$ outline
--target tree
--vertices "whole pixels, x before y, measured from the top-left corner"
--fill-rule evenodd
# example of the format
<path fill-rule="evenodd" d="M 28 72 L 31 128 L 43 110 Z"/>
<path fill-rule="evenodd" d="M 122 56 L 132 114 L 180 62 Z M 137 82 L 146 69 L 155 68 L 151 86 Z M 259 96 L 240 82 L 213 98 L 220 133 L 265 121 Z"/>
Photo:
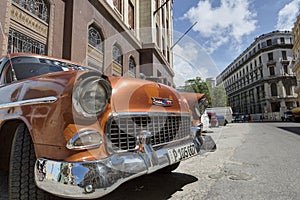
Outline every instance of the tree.
<path fill-rule="evenodd" d="M 208 100 L 210 108 L 211 107 L 222 107 L 227 106 L 227 97 L 226 92 L 224 87 L 220 86 L 216 87 L 211 87 L 213 86 L 209 83 L 203 81 L 200 77 L 196 77 L 195 79 L 190 79 L 186 81 L 185 80 L 185 85 L 182 87 L 181 87 L 184 91 L 189 92 L 200 93 L 205 94 Z"/>
<path fill-rule="evenodd" d="M 190 79 L 186 81 L 185 80 L 184 91 L 189 92 L 191 92 L 205 94 L 208 100 L 209 104 L 211 103 L 209 92 L 209 88 L 206 82 L 205 82 L 199 77 L 194 78 L 196 79 Z"/>
<path fill-rule="evenodd" d="M 219 86 L 217 87 L 211 88 L 211 103 L 212 107 L 223 107 L 228 106 L 227 103 L 227 97 L 225 89 L 223 86 Z"/>

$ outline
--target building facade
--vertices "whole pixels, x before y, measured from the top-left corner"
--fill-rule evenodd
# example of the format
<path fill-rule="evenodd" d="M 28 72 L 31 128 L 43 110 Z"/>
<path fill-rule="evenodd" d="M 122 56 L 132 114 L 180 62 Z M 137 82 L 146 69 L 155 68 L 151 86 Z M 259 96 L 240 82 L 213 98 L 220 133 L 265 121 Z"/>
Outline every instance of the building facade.
<path fill-rule="evenodd" d="M 0 54 L 3 55 L 14 52 L 29 52 L 57 57 L 67 59 L 93 67 L 101 71 L 106 75 L 140 78 L 143 73 L 143 77 L 161 82 L 170 86 L 174 86 L 173 79 L 174 75 L 173 68 L 173 57 L 171 49 L 172 37 L 172 1 L 166 1 L 132 0 L 17 0 L 0 1 Z"/>
<path fill-rule="evenodd" d="M 296 85 L 295 91 L 298 95 L 298 101 L 300 104 L 300 16 L 299 14 L 292 30 L 292 33 L 294 40 L 293 52 L 294 56 L 294 62 L 292 68 L 293 71 L 296 75 L 297 83 L 297 87 Z"/>
<path fill-rule="evenodd" d="M 217 78 L 217 85 L 224 85 L 228 98 L 228 103 L 232 108 L 235 113 L 251 114 L 254 116 L 258 116 L 262 115 L 267 118 L 272 119 L 280 119 L 285 111 L 297 106 L 297 94 L 295 94 L 296 82 L 296 77 L 291 68 L 293 59 L 292 46 L 293 48 L 293 39 L 290 31 L 273 31 L 273 32 L 262 35 L 256 38 L 254 42 L 227 67 Z"/>

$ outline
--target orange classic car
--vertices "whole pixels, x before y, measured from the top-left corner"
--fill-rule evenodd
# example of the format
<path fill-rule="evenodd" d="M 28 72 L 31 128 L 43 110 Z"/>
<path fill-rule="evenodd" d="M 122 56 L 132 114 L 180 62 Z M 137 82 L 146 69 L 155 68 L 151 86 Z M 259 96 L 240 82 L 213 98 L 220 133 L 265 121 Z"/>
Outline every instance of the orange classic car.
<path fill-rule="evenodd" d="M 8 55 L 0 60 L 0 170 L 8 171 L 8 195 L 10 199 L 45 199 L 52 195 L 69 198 L 82 199 L 92 199 L 106 195 L 128 180 L 139 176 L 157 171 L 170 172 L 176 168 L 182 160 L 187 159 L 198 154 L 205 138 L 193 124 L 193 114 L 185 98 L 175 90 L 167 86 L 146 80 L 117 77 L 107 77 L 92 69 L 69 61 L 45 56 L 20 53 Z"/>

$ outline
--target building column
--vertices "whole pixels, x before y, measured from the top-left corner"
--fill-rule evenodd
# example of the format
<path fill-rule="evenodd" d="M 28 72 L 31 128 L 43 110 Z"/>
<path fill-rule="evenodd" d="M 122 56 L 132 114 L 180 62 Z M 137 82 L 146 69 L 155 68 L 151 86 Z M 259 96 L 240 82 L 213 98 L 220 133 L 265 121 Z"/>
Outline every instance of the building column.
<path fill-rule="evenodd" d="M 284 99 L 282 99 L 280 103 L 280 117 L 283 116 L 284 116 L 284 112 L 288 111 L 287 110 L 286 104 Z"/>
<path fill-rule="evenodd" d="M 10 25 L 10 16 L 11 16 L 10 12 L 11 12 L 10 10 L 12 2 L 9 0 L 8 1 L 4 1 L 0 4 L 6 4 L 6 6 L 4 6 L 1 8 L 0 9 L 1 13 L 0 11 L 0 41 L 3 41 L 1 42 L 0 43 L 0 55 L 6 55 L 7 53 L 9 29 Z"/>

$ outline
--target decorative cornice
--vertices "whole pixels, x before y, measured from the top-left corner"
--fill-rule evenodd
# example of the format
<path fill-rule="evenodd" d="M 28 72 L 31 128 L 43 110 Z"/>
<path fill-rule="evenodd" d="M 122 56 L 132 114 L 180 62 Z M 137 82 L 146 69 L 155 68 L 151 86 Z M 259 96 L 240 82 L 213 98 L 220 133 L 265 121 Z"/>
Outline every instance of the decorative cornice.
<path fill-rule="evenodd" d="M 101 62 L 103 62 L 103 53 L 100 52 L 100 51 L 93 47 L 89 44 L 88 47 L 88 55 L 93 58 Z"/>
<path fill-rule="evenodd" d="M 122 75 L 122 67 L 116 63 L 114 61 L 112 64 L 113 68 L 113 72 L 115 72 L 120 75 Z"/>
<path fill-rule="evenodd" d="M 11 8 L 11 19 L 34 31 L 47 38 L 48 34 L 48 26 L 43 23 L 32 16 L 15 5 L 13 4 Z"/>

